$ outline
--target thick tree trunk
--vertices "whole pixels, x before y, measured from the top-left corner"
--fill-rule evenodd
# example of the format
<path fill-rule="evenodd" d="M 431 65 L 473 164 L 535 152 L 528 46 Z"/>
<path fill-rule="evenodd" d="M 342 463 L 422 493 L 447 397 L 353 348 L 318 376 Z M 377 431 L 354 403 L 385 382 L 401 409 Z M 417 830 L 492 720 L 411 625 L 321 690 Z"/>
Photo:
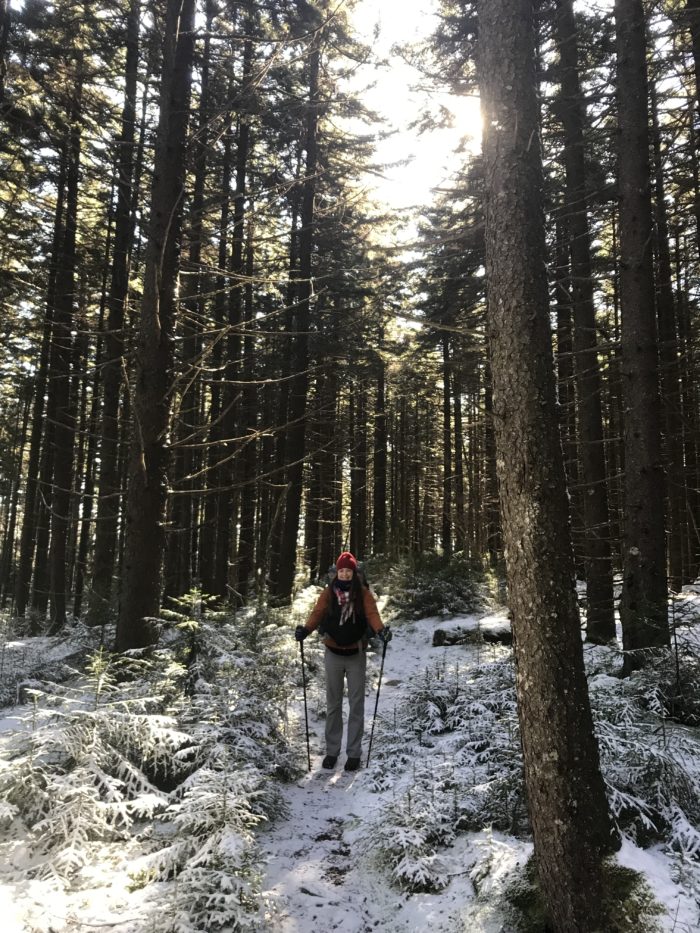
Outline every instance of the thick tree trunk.
<path fill-rule="evenodd" d="M 598 644 L 615 639 L 612 562 L 611 558 L 608 495 L 604 452 L 600 378 L 597 347 L 590 232 L 587 209 L 584 137 L 585 107 L 578 74 L 578 52 L 573 0 L 558 0 L 556 22 L 561 74 L 560 110 L 565 132 L 564 150 L 567 220 L 571 246 L 571 273 L 574 328 L 574 352 L 582 486 L 583 514 L 585 530 L 584 553 L 587 594 L 587 639 Z"/>
<path fill-rule="evenodd" d="M 95 541 L 88 613 L 88 623 L 95 625 L 105 621 L 110 607 L 115 569 L 121 482 L 119 470 L 119 408 L 124 360 L 124 327 L 126 303 L 128 298 L 129 260 L 133 230 L 134 176 L 134 153 L 139 46 L 139 20 L 141 0 L 132 0 L 127 20 L 125 86 L 121 130 L 117 140 L 117 198 L 111 278 L 107 303 L 107 327 L 104 336 L 104 362 L 102 367 L 103 393 Z"/>
<path fill-rule="evenodd" d="M 624 440 L 625 456 L 623 586 L 620 605 L 626 671 L 644 664 L 644 649 L 669 646 L 664 511 L 664 480 L 661 448 L 656 325 L 655 321 L 648 121 L 645 22 L 642 0 L 616 0 L 617 86 L 619 121 L 618 173 L 620 206 L 620 277 L 622 324 L 622 386 L 624 405 Z"/>
<path fill-rule="evenodd" d="M 611 829 L 588 698 L 575 589 L 564 471 L 557 421 L 549 316 L 542 194 L 543 183 L 539 135 L 531 3 L 527 0 L 481 0 L 479 7 L 480 41 L 479 72 L 485 131 L 487 289 L 498 472 L 516 660 L 516 683 L 527 792 L 539 875 L 553 927 L 559 933 L 592 933 L 605 927 L 601 911 L 601 858 L 611 848 Z"/>
<path fill-rule="evenodd" d="M 120 651 L 152 644 L 157 634 L 146 620 L 158 615 L 160 604 L 168 462 L 167 438 L 170 420 L 170 398 L 173 364 L 173 341 L 176 307 L 186 147 L 194 40 L 194 0 L 169 0 L 165 28 L 163 66 L 160 100 L 160 115 L 152 191 L 149 236 L 138 339 L 132 439 L 126 512 L 127 520 L 120 609 L 115 648 Z"/>

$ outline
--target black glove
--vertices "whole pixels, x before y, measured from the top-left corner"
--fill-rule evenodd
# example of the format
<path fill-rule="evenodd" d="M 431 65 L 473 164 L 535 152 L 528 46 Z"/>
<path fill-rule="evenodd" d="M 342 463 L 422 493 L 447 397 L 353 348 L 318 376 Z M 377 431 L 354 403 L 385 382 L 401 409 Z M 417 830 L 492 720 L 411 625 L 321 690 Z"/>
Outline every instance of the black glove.
<path fill-rule="evenodd" d="M 298 625 L 295 629 L 295 639 L 299 642 L 303 642 L 306 637 L 311 633 L 304 625 Z"/>
<path fill-rule="evenodd" d="M 385 647 L 392 640 L 393 634 L 389 626 L 385 625 L 382 630 L 377 633 L 377 636 Z"/>

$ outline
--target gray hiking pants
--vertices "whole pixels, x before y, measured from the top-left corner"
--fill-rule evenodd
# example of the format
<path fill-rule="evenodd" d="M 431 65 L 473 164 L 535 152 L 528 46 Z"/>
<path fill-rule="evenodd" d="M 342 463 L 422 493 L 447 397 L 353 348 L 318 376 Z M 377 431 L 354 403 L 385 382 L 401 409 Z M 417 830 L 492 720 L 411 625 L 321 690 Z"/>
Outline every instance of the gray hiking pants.
<path fill-rule="evenodd" d="M 366 653 L 362 649 L 356 655 L 344 656 L 337 655 L 325 648 L 325 659 L 327 714 L 325 729 L 326 755 L 338 756 L 341 750 L 343 727 L 343 717 L 342 713 L 344 681 L 347 677 L 349 708 L 346 749 L 348 757 L 360 758 L 364 724 L 364 711 L 366 664 Z"/>

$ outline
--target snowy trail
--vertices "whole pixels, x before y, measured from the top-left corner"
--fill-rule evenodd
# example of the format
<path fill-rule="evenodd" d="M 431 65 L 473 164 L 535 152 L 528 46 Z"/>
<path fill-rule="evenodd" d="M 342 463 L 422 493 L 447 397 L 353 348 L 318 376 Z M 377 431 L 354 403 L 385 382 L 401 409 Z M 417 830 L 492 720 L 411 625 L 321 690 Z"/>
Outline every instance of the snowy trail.
<path fill-rule="evenodd" d="M 315 715 L 314 702 L 308 703 L 312 758 L 312 772 L 284 791 L 290 814 L 259 837 L 268 865 L 262 888 L 277 910 L 270 927 L 280 933 L 303 933 L 311 928 L 356 933 L 379 929 L 388 933 L 403 933 L 432 927 L 446 932 L 457 919 L 458 906 L 472 897 L 472 886 L 465 876 L 462 846 L 455 846 L 453 859 L 456 877 L 444 893 L 437 895 L 407 895 L 388 885 L 386 876 L 363 864 L 355 843 L 357 828 L 387 805 L 386 795 L 369 789 L 366 771 L 347 773 L 342 770 L 345 758 L 341 753 L 335 772 L 322 770 L 324 720 Z M 487 649 L 468 646 L 432 648 L 432 638 L 435 628 L 473 628 L 488 621 L 472 616 L 449 620 L 427 619 L 399 626 L 387 651 L 379 704 L 379 715 L 388 716 L 405 695 L 408 682 L 446 655 L 449 662 L 473 663 L 476 652 Z M 368 661 L 368 687 L 363 764 L 366 758 L 381 657 L 370 653 Z M 488 618 L 498 627 L 508 625 L 503 613 Z"/>

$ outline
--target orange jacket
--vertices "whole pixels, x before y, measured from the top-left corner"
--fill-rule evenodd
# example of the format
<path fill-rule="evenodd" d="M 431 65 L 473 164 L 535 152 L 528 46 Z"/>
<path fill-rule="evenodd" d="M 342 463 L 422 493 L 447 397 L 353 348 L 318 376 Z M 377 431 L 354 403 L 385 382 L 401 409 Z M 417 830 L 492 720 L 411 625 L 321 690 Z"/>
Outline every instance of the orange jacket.
<path fill-rule="evenodd" d="M 330 599 L 333 598 L 331 586 L 327 586 L 320 595 L 305 624 L 306 628 L 311 632 L 315 631 L 328 613 L 330 606 Z M 375 634 L 384 628 L 374 597 L 368 587 L 363 586 L 362 595 L 364 614 L 369 625 Z M 326 636 L 323 640 L 324 644 L 330 647 L 339 647 L 332 637 Z"/>

